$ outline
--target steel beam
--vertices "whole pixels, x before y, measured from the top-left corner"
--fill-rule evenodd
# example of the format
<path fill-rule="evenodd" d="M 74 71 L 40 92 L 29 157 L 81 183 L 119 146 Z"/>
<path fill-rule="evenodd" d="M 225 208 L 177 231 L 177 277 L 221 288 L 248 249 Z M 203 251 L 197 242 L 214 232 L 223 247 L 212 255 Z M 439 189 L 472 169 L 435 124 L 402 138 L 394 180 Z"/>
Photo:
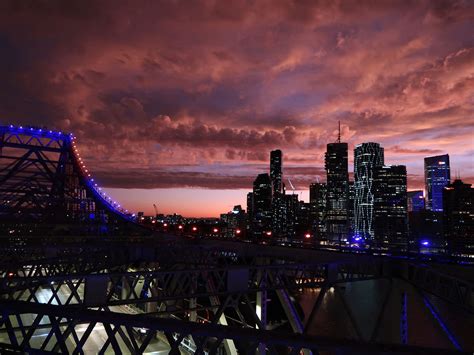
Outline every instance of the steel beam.
<path fill-rule="evenodd" d="M 78 310 L 51 305 L 37 304 L 15 301 L 0 302 L 0 311 L 2 315 L 3 328 L 8 332 L 12 325 L 8 323 L 11 316 L 18 314 L 38 314 L 37 319 L 44 315 L 48 317 L 56 317 L 56 320 L 63 318 L 81 324 L 95 324 L 100 323 L 115 327 L 145 328 L 154 331 L 161 331 L 168 334 L 173 333 L 190 335 L 194 337 L 228 339 L 242 343 L 246 343 L 256 349 L 257 344 L 263 342 L 269 345 L 296 348 L 300 350 L 304 349 L 338 351 L 345 353 L 378 353 L 383 351 L 390 352 L 426 354 L 439 354 L 439 349 L 414 346 L 405 346 L 392 344 L 368 343 L 355 340 L 345 340 L 326 337 L 308 336 L 301 334 L 290 334 L 264 330 L 242 328 L 212 324 L 201 324 L 173 319 L 156 318 L 144 316 L 123 314 L 93 310 Z M 20 345 L 15 336 L 11 335 L 8 340 L 12 350 L 23 351 L 29 348 L 26 343 Z M 459 354 L 456 350 L 443 349 L 443 354 Z M 60 337 L 64 337 L 64 331 L 59 327 L 54 330 Z M 80 339 L 82 347 L 86 340 L 91 333 L 83 335 Z"/>

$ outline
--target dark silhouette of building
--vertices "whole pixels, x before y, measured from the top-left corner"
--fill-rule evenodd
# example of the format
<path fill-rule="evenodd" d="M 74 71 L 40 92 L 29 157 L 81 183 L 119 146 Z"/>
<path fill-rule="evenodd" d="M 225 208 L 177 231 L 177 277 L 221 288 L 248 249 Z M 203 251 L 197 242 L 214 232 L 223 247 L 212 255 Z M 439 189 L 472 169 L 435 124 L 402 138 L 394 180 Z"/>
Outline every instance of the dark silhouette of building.
<path fill-rule="evenodd" d="M 289 237 L 289 217 L 290 219 L 287 203 L 285 196 L 284 185 L 282 182 L 282 154 L 281 150 L 273 150 L 270 154 L 270 177 L 272 185 L 272 231 L 273 237 L 280 238 L 284 238 Z"/>
<path fill-rule="evenodd" d="M 444 231 L 449 250 L 453 254 L 460 255 L 467 255 L 474 256 L 474 190 L 470 184 L 463 183 L 460 179 L 456 179 L 453 183 L 446 186 L 443 190 L 444 224 Z"/>
<path fill-rule="evenodd" d="M 443 190 L 450 182 L 450 167 L 449 154 L 436 156 L 428 157 L 424 158 L 424 165 L 425 183 L 426 209 L 436 212 L 443 212 Z"/>
<path fill-rule="evenodd" d="M 374 221 L 373 224 L 374 238 L 372 245 L 379 248 L 393 248 L 405 250 L 407 246 L 408 236 L 407 196 L 407 180 L 406 167 L 402 165 L 377 167 L 374 171 L 373 180 L 373 193 L 374 197 L 373 210 Z"/>
<path fill-rule="evenodd" d="M 414 191 L 408 191 L 407 194 L 407 200 L 408 212 L 417 212 L 421 211 L 425 209 L 425 202 L 423 192 L 422 190 L 416 190 Z"/>
<path fill-rule="evenodd" d="M 312 237 L 311 228 L 312 227 L 311 222 L 311 207 L 310 203 L 307 203 L 303 201 L 298 201 L 296 213 L 295 228 L 295 238 L 301 240 L 310 239 L 306 242 L 313 241 Z"/>
<path fill-rule="evenodd" d="M 249 192 L 248 194 L 247 192 L 247 219 L 246 228 L 247 234 L 249 237 L 252 233 L 251 228 L 252 230 L 253 216 L 254 216 L 253 211 L 254 210 L 253 205 L 253 192 Z"/>
<path fill-rule="evenodd" d="M 348 144 L 339 142 L 327 144 L 327 150 L 325 156 L 325 166 L 327 175 L 326 218 L 326 233 L 328 241 L 334 243 L 339 243 L 347 241 L 349 230 L 348 207 Z"/>
<path fill-rule="evenodd" d="M 433 250 L 444 251 L 446 246 L 443 230 L 443 214 L 440 212 L 436 212 L 425 210 L 418 211 L 413 211 L 408 213 L 409 223 L 409 241 L 415 251 L 420 249 L 429 247 Z"/>
<path fill-rule="evenodd" d="M 247 216 L 245 212 L 240 205 L 235 205 L 232 210 L 227 213 L 221 214 L 220 219 L 223 226 L 221 234 L 226 237 L 244 237 L 246 231 L 245 230 Z"/>
<path fill-rule="evenodd" d="M 270 154 L 270 176 L 272 184 L 273 190 L 274 195 L 282 193 L 282 154 L 281 150 L 273 150 Z"/>
<path fill-rule="evenodd" d="M 299 202 L 297 194 L 279 194 L 276 198 L 274 196 L 272 210 L 273 210 L 272 227 L 273 227 L 272 232 L 274 237 L 284 240 L 291 240 L 295 238 L 297 233 L 299 223 L 298 220 L 300 215 L 299 212 Z"/>
<path fill-rule="evenodd" d="M 252 219 L 251 228 L 253 236 L 258 238 L 268 231 L 271 231 L 272 219 L 272 186 L 270 176 L 266 173 L 258 175 L 253 184 L 252 207 Z"/>
<path fill-rule="evenodd" d="M 312 233 L 315 243 L 324 244 L 327 242 L 326 235 L 326 223 L 325 219 L 326 213 L 326 199 L 327 187 L 325 183 L 311 183 L 310 186 L 310 210 L 312 229 Z"/>
<path fill-rule="evenodd" d="M 287 204 L 285 198 L 286 194 L 277 193 L 273 195 L 272 202 L 272 230 L 273 236 L 278 237 L 287 237 L 288 233 L 288 211 Z"/>
<path fill-rule="evenodd" d="M 355 196 L 355 190 L 354 181 L 349 181 L 348 188 L 348 214 L 349 236 L 352 236 L 354 232 L 355 216 L 354 210 Z"/>
<path fill-rule="evenodd" d="M 355 192 L 354 211 L 354 230 L 355 238 L 362 238 L 363 240 L 370 241 L 374 239 L 373 221 L 374 217 L 373 211 L 374 205 L 373 179 L 375 170 L 384 165 L 384 149 L 377 143 L 370 142 L 360 144 L 355 147 L 354 154 L 354 188 Z"/>
<path fill-rule="evenodd" d="M 283 195 L 283 199 L 284 211 L 285 213 L 282 225 L 284 226 L 284 232 L 283 236 L 289 239 L 294 239 L 296 235 L 297 229 L 297 223 L 299 203 L 298 196 L 297 194 L 289 194 L 287 195 Z"/>

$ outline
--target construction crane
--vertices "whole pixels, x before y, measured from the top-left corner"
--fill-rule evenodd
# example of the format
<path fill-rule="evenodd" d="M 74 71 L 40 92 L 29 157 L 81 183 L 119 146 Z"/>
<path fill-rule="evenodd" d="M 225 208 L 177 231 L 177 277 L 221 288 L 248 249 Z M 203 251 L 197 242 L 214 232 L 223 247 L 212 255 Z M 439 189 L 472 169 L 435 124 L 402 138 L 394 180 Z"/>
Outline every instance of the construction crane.
<path fill-rule="evenodd" d="M 293 194 L 295 193 L 295 189 L 290 179 L 288 177 L 287 179 L 288 181 L 292 190 Z"/>
<path fill-rule="evenodd" d="M 294 195 L 295 194 L 295 190 L 296 190 L 294 186 L 289 178 L 287 178 L 288 181 L 292 190 L 292 194 Z M 302 192 L 299 193 L 301 199 L 302 193 Z"/>

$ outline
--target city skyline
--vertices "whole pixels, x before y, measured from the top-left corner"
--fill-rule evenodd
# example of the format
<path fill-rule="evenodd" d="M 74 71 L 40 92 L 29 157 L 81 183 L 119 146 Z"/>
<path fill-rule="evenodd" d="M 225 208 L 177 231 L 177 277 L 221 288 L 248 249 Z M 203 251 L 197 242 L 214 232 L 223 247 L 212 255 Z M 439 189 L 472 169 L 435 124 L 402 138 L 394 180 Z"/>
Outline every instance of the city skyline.
<path fill-rule="evenodd" d="M 245 205 L 246 194 L 257 174 L 267 171 L 269 151 L 280 148 L 285 154 L 285 171 L 307 202 L 309 184 L 318 178 L 325 181 L 324 160 L 326 144 L 337 141 L 337 122 L 341 120 L 342 138 L 351 153 L 357 143 L 372 141 L 385 147 L 387 165 L 402 164 L 407 166 L 409 191 L 424 188 L 423 158 L 449 153 L 453 177 L 458 170 L 466 183 L 474 181 L 472 84 L 474 44 L 469 35 L 472 6 L 469 2 L 422 2 L 397 4 L 358 2 L 328 5 L 281 2 L 259 2 L 248 6 L 238 3 L 175 2 L 166 5 L 147 3 L 137 8 L 125 2 L 93 2 L 88 5 L 26 2 L 20 5 L 8 1 L 1 3 L 0 20 L 0 74 L 4 78 L 0 114 L 0 124 L 31 124 L 75 133 L 85 161 L 111 196 L 131 210 L 153 213 L 153 202 L 164 213 L 176 212 L 188 216 L 216 216 L 238 204 Z M 353 154 L 349 153 L 349 173 L 353 173 Z"/>
<path fill-rule="evenodd" d="M 0 0 L 0 312 L 0 353 L 169 354 L 270 354 L 473 353 L 474 305 L 474 0 Z"/>
<path fill-rule="evenodd" d="M 256 170 L 256 175 L 247 177 L 238 184 L 243 184 L 248 182 L 248 186 L 231 189 L 222 189 L 218 190 L 185 188 L 175 189 L 159 189 L 160 193 L 167 194 L 167 198 L 173 199 L 172 195 L 177 192 L 184 198 L 189 198 L 188 204 L 199 204 L 209 198 L 208 193 L 212 192 L 217 195 L 213 197 L 216 201 L 221 200 L 219 205 L 214 206 L 213 214 L 204 215 L 186 214 L 186 208 L 176 200 L 169 210 L 160 210 L 160 213 L 169 214 L 177 213 L 186 217 L 218 218 L 221 213 L 232 211 L 233 206 L 238 205 L 245 206 L 247 203 L 247 194 L 252 187 L 252 183 L 257 175 L 271 172 L 271 151 L 268 151 L 267 164 L 261 164 L 260 170 Z M 301 181 L 309 185 L 300 185 L 292 192 L 289 185 L 287 188 L 287 192 L 297 194 L 302 201 L 306 202 L 310 202 L 310 184 L 318 182 L 327 182 L 326 172 L 323 165 L 322 167 L 306 167 L 309 169 L 313 168 L 318 170 L 318 175 L 314 175 L 314 179 L 305 180 Z M 149 201 L 149 206 L 141 210 L 150 215 L 154 215 L 153 202 L 154 196 L 149 194 L 148 189 L 134 189 L 139 194 L 136 199 L 132 195 L 130 200 L 126 200 L 125 205 L 137 205 L 137 201 Z M 416 185 L 410 183 L 410 178 L 411 174 L 407 170 L 408 192 L 425 191 L 425 177 L 421 176 L 421 181 L 416 181 Z M 355 144 L 352 150 L 349 148 L 348 160 L 349 182 L 354 183 L 354 167 L 353 163 L 354 149 L 359 144 Z M 282 182 L 288 185 L 288 179 L 294 180 L 294 175 L 285 174 L 285 170 L 293 171 L 292 167 L 284 165 L 282 172 Z M 120 189 L 106 188 L 110 196 L 120 195 Z M 456 178 L 460 178 L 465 181 L 470 182 L 463 176 L 462 171 L 457 170 L 456 175 L 452 177 L 452 182 Z M 403 165 L 396 161 L 385 162 L 384 166 Z M 428 157 L 421 157 L 422 163 L 428 158 L 435 158 L 438 156 Z M 285 162 L 285 154 L 282 150 L 283 160 Z"/>

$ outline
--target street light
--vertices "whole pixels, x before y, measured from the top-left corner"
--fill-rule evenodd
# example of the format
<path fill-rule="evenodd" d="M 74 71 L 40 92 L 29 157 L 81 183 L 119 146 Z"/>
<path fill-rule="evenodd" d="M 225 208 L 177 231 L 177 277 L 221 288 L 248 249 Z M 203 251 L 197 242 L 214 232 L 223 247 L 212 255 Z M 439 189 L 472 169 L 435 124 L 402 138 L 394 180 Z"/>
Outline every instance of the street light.
<path fill-rule="evenodd" d="M 240 228 L 239 230 L 238 228 L 236 231 L 236 234 L 240 234 L 241 232 Z"/>
<path fill-rule="evenodd" d="M 311 238 L 311 234 L 307 233 L 305 235 L 306 240 L 307 239 Z"/>

